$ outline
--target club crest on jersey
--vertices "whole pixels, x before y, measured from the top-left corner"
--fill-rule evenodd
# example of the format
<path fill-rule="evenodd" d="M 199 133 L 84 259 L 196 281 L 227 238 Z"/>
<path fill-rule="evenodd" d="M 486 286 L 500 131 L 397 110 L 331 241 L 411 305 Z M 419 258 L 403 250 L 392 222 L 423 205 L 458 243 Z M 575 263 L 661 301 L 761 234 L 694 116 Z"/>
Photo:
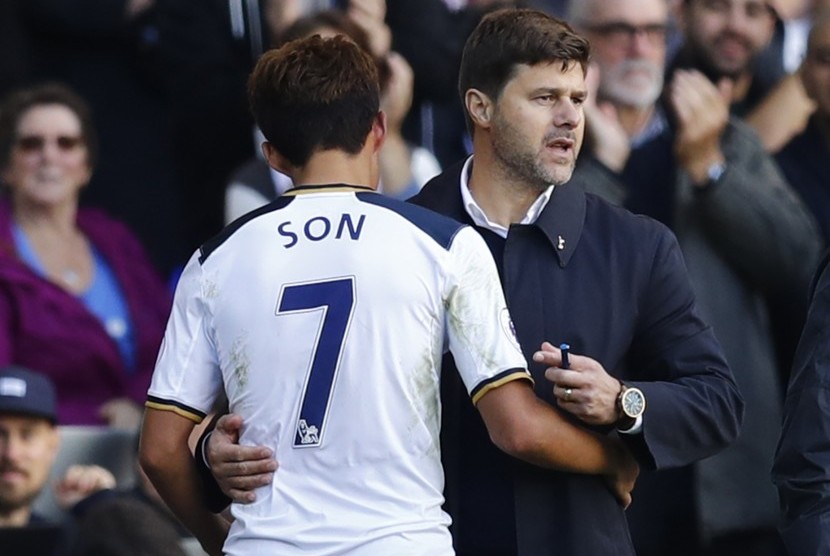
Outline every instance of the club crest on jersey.
<path fill-rule="evenodd" d="M 521 351 L 520 345 L 517 338 L 516 330 L 508 309 L 506 307 L 501 310 L 500 319 L 501 326 L 506 335 L 511 341 L 515 347 Z"/>
<path fill-rule="evenodd" d="M 297 434 L 301 445 L 317 445 L 320 441 L 317 427 L 313 425 L 309 426 L 305 419 L 299 419 Z"/>

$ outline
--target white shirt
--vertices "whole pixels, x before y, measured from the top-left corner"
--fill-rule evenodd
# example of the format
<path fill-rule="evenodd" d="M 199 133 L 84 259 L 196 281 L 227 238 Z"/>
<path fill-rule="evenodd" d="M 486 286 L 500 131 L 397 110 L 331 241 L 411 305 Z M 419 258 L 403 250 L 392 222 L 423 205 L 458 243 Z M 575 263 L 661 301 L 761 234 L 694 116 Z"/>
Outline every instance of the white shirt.
<path fill-rule="evenodd" d="M 365 191 L 328 186 L 296 189 L 243 219 L 192 257 L 183 272 L 148 396 L 148 405 L 200 420 L 224 387 L 233 412 L 241 414 L 246 424 L 239 442 L 272 447 L 281 463 L 272 485 L 258 489 L 255 504 L 231 506 L 235 520 L 225 546 L 226 554 L 406 554 L 430 556 L 452 554 L 448 515 L 442 511 L 443 474 L 440 459 L 440 364 L 445 345 L 452 351 L 462 378 L 473 400 L 505 381 L 530 378 L 510 322 L 494 262 L 482 238 L 473 229 L 422 208 Z"/>
<path fill-rule="evenodd" d="M 490 220 L 474 199 L 469 189 L 469 178 L 472 166 L 473 157 L 469 156 L 462 169 L 460 184 L 462 200 L 466 211 L 470 216 L 476 225 L 487 229 L 497 234 L 503 238 L 507 238 L 508 228 Z M 535 222 L 549 201 L 555 185 L 550 185 L 547 189 L 540 193 L 539 197 L 532 203 L 523 219 L 518 224 L 530 224 Z"/>

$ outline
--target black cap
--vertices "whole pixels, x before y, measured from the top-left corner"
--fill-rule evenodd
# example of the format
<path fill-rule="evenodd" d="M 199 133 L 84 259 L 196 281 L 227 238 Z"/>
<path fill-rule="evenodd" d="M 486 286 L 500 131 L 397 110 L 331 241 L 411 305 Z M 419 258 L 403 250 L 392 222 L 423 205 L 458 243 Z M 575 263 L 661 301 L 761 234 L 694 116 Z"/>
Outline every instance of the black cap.
<path fill-rule="evenodd" d="M 45 418 L 53 423 L 57 422 L 56 403 L 56 394 L 54 386 L 50 379 L 46 376 L 18 366 L 7 366 L 0 369 L 0 414 L 22 414 Z"/>

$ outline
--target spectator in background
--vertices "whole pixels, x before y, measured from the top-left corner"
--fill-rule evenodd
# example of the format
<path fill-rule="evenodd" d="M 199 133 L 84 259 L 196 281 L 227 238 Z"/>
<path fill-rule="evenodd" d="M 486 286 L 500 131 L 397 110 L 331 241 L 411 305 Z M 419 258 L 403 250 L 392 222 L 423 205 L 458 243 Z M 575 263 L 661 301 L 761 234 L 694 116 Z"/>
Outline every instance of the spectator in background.
<path fill-rule="evenodd" d="M 33 511 L 33 504 L 41 492 L 48 487 L 48 480 L 59 449 L 60 437 L 57 426 L 57 406 L 55 389 L 48 377 L 21 367 L 9 366 L 0 369 L 0 540 L 4 554 L 41 556 L 87 554 L 99 556 L 122 554 L 181 554 L 174 524 L 159 517 L 150 528 L 146 526 L 152 518 L 151 510 L 139 500 L 132 501 L 130 509 L 134 516 L 128 523 L 122 516 L 124 527 L 117 536 L 113 527 L 105 525 L 116 522 L 116 505 L 98 498 L 116 487 L 115 477 L 108 470 L 96 465 L 73 465 L 54 485 L 56 499 L 60 506 L 76 515 L 86 514 L 77 522 L 51 523 Z M 166 532 L 165 526 L 175 532 L 163 542 L 154 545 L 150 551 L 134 552 Z M 104 547 L 130 546 L 131 552 L 107 552 Z M 9 534 L 8 528 L 30 530 L 30 535 Z M 71 548 L 76 542 L 83 551 Z M 90 552 L 89 547 L 94 547 L 99 551 Z"/>
<path fill-rule="evenodd" d="M 770 44 L 760 55 L 755 64 L 756 70 L 774 76 L 783 76 L 766 96 L 745 115 L 747 123 L 754 128 L 761 138 L 762 142 L 769 152 L 775 153 L 796 134 L 803 131 L 814 106 L 804 89 L 799 73 L 799 69 L 806 50 L 806 41 L 814 11 L 823 3 L 830 5 L 826 0 L 772 0 L 777 20 Z"/>
<path fill-rule="evenodd" d="M 772 0 L 682 0 L 677 13 L 684 40 L 679 52 L 671 64 L 669 75 L 673 75 L 675 69 L 696 69 L 708 77 L 710 81 L 725 89 L 731 115 L 743 118 L 752 118 L 751 126 L 758 132 L 762 146 L 770 151 L 804 127 L 804 120 L 812 109 L 811 104 L 793 85 L 793 78 L 782 81 L 783 69 L 772 71 L 759 64 L 763 50 L 769 46 L 778 17 Z M 809 277 L 798 282 L 799 289 L 795 297 L 788 293 L 772 295 L 767 298 L 782 387 L 786 382 L 796 344 L 806 315 L 807 301 L 803 285 L 809 282 Z"/>
<path fill-rule="evenodd" d="M 736 70 L 749 60 L 748 42 L 737 38 L 737 30 L 711 35 L 711 22 L 731 17 L 746 25 L 750 13 L 759 18 L 769 17 L 767 5 L 721 0 L 689 0 L 685 8 L 697 14 L 685 22 L 695 39 L 686 44 L 685 55 L 697 61 L 705 56 L 694 47 L 708 37 L 707 49 L 725 53 L 718 86 L 697 70 L 676 69 L 665 92 L 662 85 L 668 5 L 664 0 L 587 0 L 571 4 L 570 18 L 591 40 L 598 72 L 597 99 L 586 104 L 586 115 L 593 146 L 573 178 L 591 190 L 668 224 L 677 235 L 703 317 L 711 323 L 746 402 L 742 435 L 723 452 L 684 468 L 656 474 L 644 473 L 628 516 L 638 555 L 744 554 L 754 556 L 778 553 L 776 495 L 768 479 L 781 411 L 780 370 L 776 364 L 772 331 L 764 304 L 767 296 L 779 295 L 797 301 L 806 296 L 808 282 L 821 248 L 810 216 L 748 126 L 728 116 L 735 87 L 747 88 L 750 77 Z M 690 22 L 706 21 L 700 30 Z M 594 163 L 605 171 L 591 170 Z"/>
<path fill-rule="evenodd" d="M 825 245 L 830 245 L 830 6 L 816 16 L 808 40 L 807 53 L 800 72 L 800 78 L 809 97 L 815 102 L 816 108 L 805 130 L 789 142 L 775 157 L 792 186 L 801 196 L 816 218 L 821 228 Z"/>
<path fill-rule="evenodd" d="M 701 72 L 712 82 L 718 84 L 729 83 L 728 95 L 732 113 L 742 117 L 762 99 L 783 76 L 781 72 L 770 75 L 757 71 L 754 63 L 771 40 L 776 19 L 774 9 L 768 0 L 682 0 L 677 13 L 683 41 L 675 58 L 670 62 L 669 75 L 673 75 L 676 69 L 695 69 Z"/>
<path fill-rule="evenodd" d="M 281 38 L 281 43 L 316 34 L 328 37 L 338 34 L 345 34 L 375 58 L 381 78 L 381 109 L 387 114 L 387 135 L 380 154 L 380 191 L 388 196 L 405 199 L 417 193 L 425 182 L 441 171 L 434 156 L 427 150 L 407 142 L 402 136 L 402 126 L 411 104 L 412 94 L 412 71 L 405 59 L 396 53 L 388 51 L 388 42 L 371 41 L 372 33 L 378 25 L 388 32 L 379 13 L 379 21 L 353 9 L 348 12 L 337 10 L 322 11 L 300 18 L 286 28 Z M 274 199 L 292 186 L 290 178 L 269 167 L 262 157 L 258 156 L 241 167 L 231 179 L 225 194 L 225 222 L 229 223 L 241 215 Z"/>
<path fill-rule="evenodd" d="M 79 208 L 79 195 L 91 178 L 97 159 L 97 140 L 87 104 L 69 89 L 52 83 L 14 92 L 0 108 L 0 175 L 4 189 L 0 207 L 0 364 L 18 364 L 48 375 L 58 391 L 58 415 L 62 424 L 107 424 L 135 431 L 141 417 L 141 402 L 149 382 L 170 305 L 169 294 L 137 239 L 120 223 L 95 210 Z"/>
<path fill-rule="evenodd" d="M 0 369 L 0 527 L 21 527 L 44 522 L 42 518 L 32 512 L 32 504 L 46 484 L 59 447 L 59 436 L 56 427 L 57 420 L 55 388 L 47 377 L 20 367 L 8 366 Z"/>

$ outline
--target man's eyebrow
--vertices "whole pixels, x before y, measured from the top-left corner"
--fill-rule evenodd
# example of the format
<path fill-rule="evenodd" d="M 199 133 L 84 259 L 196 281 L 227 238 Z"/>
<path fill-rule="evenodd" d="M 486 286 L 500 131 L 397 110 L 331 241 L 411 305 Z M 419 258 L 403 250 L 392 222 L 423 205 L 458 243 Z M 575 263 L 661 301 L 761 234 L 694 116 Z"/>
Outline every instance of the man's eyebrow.
<path fill-rule="evenodd" d="M 577 89 L 572 89 L 557 87 L 539 87 L 531 91 L 532 96 L 542 94 L 554 96 L 568 96 L 587 97 L 587 89 L 583 88 Z"/>

